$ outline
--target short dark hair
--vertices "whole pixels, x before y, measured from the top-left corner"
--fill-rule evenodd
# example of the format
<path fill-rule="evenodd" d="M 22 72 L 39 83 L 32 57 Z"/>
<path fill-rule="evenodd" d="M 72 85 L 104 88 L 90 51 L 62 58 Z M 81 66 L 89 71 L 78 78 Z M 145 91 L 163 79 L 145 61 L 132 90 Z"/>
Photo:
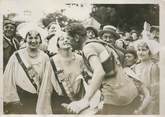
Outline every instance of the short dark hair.
<path fill-rule="evenodd" d="M 97 29 L 96 29 L 93 27 L 87 27 L 86 30 L 92 30 L 94 33 L 96 38 L 97 36 L 98 38 L 98 33 Z"/>
<path fill-rule="evenodd" d="M 29 36 L 31 31 L 28 31 L 25 37 L 24 42 L 28 41 L 27 40 L 28 34 Z M 39 36 L 40 40 L 40 45 L 42 42 L 42 41 L 40 33 L 36 34 Z"/>
<path fill-rule="evenodd" d="M 136 60 L 137 56 L 137 52 L 136 51 L 132 49 L 128 49 L 127 51 L 126 49 L 125 55 L 130 53 L 131 54 L 135 57 Z"/>

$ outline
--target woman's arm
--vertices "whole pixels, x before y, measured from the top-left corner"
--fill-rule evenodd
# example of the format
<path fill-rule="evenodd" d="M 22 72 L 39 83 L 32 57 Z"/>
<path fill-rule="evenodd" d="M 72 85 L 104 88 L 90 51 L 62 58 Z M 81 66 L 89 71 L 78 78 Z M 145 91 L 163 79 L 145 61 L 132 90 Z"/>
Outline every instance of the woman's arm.
<path fill-rule="evenodd" d="M 19 102 L 20 100 L 18 95 L 17 92 L 15 81 L 15 77 L 19 76 L 18 75 L 18 73 L 14 73 L 16 65 L 19 66 L 16 64 L 19 64 L 16 59 L 15 54 L 16 53 L 14 53 L 9 60 L 5 70 L 4 72 L 3 85 L 3 90 L 4 88 L 3 95 L 4 99 L 2 100 L 6 103 L 15 102 Z"/>
<path fill-rule="evenodd" d="M 133 112 L 136 114 L 142 114 L 143 110 L 148 106 L 152 99 L 152 97 L 151 97 L 148 89 L 143 85 L 141 85 L 140 90 L 141 91 L 138 91 L 144 95 L 144 97 L 143 101 L 141 105 L 138 109 Z"/>
<path fill-rule="evenodd" d="M 158 95 L 159 95 L 159 69 L 158 64 L 153 64 L 150 72 L 151 74 L 151 97 L 153 94 Z"/>

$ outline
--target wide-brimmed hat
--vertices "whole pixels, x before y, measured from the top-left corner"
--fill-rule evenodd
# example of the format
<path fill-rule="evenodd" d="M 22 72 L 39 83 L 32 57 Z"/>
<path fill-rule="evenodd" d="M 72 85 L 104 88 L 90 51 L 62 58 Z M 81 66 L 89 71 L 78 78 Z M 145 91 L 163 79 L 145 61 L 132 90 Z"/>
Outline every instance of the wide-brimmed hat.
<path fill-rule="evenodd" d="M 41 39 L 45 39 L 45 38 L 48 34 L 46 30 L 42 28 L 37 24 L 35 23 L 37 22 L 26 22 L 28 23 L 23 23 L 18 26 L 17 28 L 18 34 L 20 34 L 24 39 L 26 36 L 26 35 L 29 31 L 33 31 L 33 30 L 38 32 L 40 34 L 41 38 Z"/>
<path fill-rule="evenodd" d="M 96 37 L 98 37 L 98 31 L 95 27 L 91 26 L 87 26 L 86 29 L 87 30 L 92 30 L 95 34 Z"/>
<path fill-rule="evenodd" d="M 116 27 L 115 27 L 111 25 L 106 25 L 102 28 L 104 29 L 99 32 L 100 37 L 105 33 L 109 33 L 113 34 L 116 39 L 119 39 L 120 37 L 120 36 L 116 31 Z"/>
<path fill-rule="evenodd" d="M 145 38 L 142 39 L 135 42 L 135 49 L 137 50 L 139 46 L 148 46 L 148 47 L 150 51 L 152 56 L 153 56 L 159 53 L 160 49 L 159 47 L 160 47 L 159 43 L 157 41 L 149 39 L 143 39 Z"/>

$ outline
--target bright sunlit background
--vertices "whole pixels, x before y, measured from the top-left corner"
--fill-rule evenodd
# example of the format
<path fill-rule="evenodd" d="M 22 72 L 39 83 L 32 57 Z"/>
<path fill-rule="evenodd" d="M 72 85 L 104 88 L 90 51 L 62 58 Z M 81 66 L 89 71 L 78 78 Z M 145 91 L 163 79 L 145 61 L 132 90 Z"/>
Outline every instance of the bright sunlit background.
<path fill-rule="evenodd" d="M 1 0 L 0 3 L 1 10 L 3 14 L 14 13 L 16 13 L 16 17 L 13 19 L 17 20 L 32 21 L 37 21 L 49 13 L 52 13 L 59 10 L 64 10 L 63 14 L 70 18 L 72 18 L 78 20 L 83 20 L 89 17 L 89 13 L 91 12 L 91 5 L 88 3 L 78 4 L 70 3 L 70 4 L 63 0 Z"/>

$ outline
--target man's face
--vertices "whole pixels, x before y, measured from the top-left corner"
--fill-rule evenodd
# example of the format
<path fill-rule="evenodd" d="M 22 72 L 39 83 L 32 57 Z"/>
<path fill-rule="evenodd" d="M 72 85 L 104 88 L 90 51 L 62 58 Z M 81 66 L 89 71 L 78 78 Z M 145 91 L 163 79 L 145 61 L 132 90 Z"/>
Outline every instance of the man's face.
<path fill-rule="evenodd" d="M 126 32 L 125 35 L 126 38 L 129 38 L 131 36 L 129 32 Z"/>
<path fill-rule="evenodd" d="M 70 42 L 71 42 L 71 43 L 73 50 L 81 50 L 81 46 L 80 37 L 79 36 L 77 37 L 73 37 Z"/>
<path fill-rule="evenodd" d="M 132 35 L 133 41 L 138 39 L 138 37 L 137 33 L 132 33 Z"/>
<path fill-rule="evenodd" d="M 134 55 L 130 53 L 126 53 L 125 56 L 125 65 L 129 67 L 136 63 L 136 59 Z"/>
<path fill-rule="evenodd" d="M 16 32 L 15 33 L 16 29 L 15 25 L 11 24 L 5 24 L 3 28 L 3 32 L 5 36 L 10 38 L 14 36 Z"/>
<path fill-rule="evenodd" d="M 79 35 L 75 35 L 74 37 L 70 38 L 71 39 L 70 42 L 73 50 L 81 50 L 84 42 L 85 42 L 86 39 L 87 38 Z"/>
<path fill-rule="evenodd" d="M 104 33 L 102 36 L 102 40 L 106 41 L 106 42 L 114 44 L 115 43 L 115 39 L 113 34 L 109 33 Z"/>
<path fill-rule="evenodd" d="M 90 40 L 91 39 L 95 38 L 95 34 L 93 30 L 89 29 L 87 31 L 87 36 Z"/>

